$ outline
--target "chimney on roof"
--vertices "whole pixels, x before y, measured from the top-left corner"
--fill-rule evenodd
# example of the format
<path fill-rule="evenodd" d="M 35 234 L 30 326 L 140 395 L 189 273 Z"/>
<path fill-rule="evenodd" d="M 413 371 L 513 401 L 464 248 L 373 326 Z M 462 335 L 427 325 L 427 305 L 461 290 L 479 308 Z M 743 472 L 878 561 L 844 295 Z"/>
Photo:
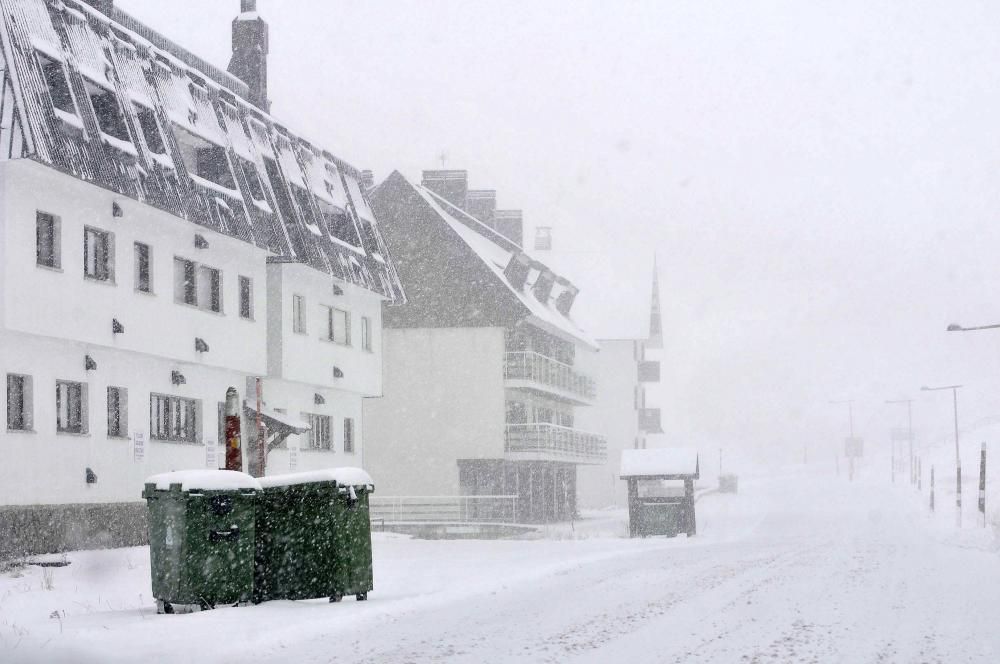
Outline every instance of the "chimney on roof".
<path fill-rule="evenodd" d="M 491 228 L 495 228 L 494 221 L 494 214 L 496 207 L 496 190 L 467 190 L 465 209 L 467 213 Z"/>
<path fill-rule="evenodd" d="M 241 13 L 232 21 L 232 55 L 227 71 L 247 84 L 250 91 L 250 102 L 265 112 L 269 112 L 270 108 L 267 86 L 267 57 L 269 50 L 269 31 L 267 23 L 257 13 L 256 0 L 241 0 Z"/>
<path fill-rule="evenodd" d="M 422 185 L 434 193 L 443 198 L 456 207 L 465 210 L 466 199 L 468 190 L 468 176 L 466 170 L 423 170 Z"/>
<path fill-rule="evenodd" d="M 360 183 L 366 192 L 373 188 L 375 183 L 374 175 L 372 170 L 364 170 L 361 172 Z"/>
<path fill-rule="evenodd" d="M 536 299 L 543 304 L 547 304 L 554 286 L 556 279 L 556 275 L 544 265 L 538 265 L 539 273 L 533 286 L 533 292 Z"/>
<path fill-rule="evenodd" d="M 494 223 L 493 228 L 502 235 L 523 248 L 523 214 L 521 210 L 495 210 L 494 215 Z"/>
<path fill-rule="evenodd" d="M 576 286 L 563 277 L 557 277 L 556 281 L 563 287 L 562 292 L 557 296 L 556 303 L 557 310 L 564 316 L 568 316 L 579 290 Z"/>
<path fill-rule="evenodd" d="M 534 243 L 534 247 L 536 251 L 552 251 L 552 228 L 547 226 L 536 227 L 536 233 Z"/>

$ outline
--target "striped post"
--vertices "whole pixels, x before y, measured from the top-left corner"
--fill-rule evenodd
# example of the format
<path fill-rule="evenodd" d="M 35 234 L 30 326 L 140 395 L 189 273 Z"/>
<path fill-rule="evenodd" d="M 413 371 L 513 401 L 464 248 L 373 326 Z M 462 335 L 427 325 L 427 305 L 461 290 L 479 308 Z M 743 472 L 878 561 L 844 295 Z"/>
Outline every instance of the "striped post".
<path fill-rule="evenodd" d="M 930 472 L 930 510 L 933 512 L 935 508 L 934 485 L 934 468 L 932 465 Z"/>
<path fill-rule="evenodd" d="M 986 469 L 986 444 L 984 441 L 981 446 L 979 485 L 979 492 L 978 509 L 981 515 L 983 528 L 986 526 L 985 497 Z"/>
<path fill-rule="evenodd" d="M 918 491 L 922 491 L 922 467 L 920 458 L 918 457 L 916 461 L 917 485 Z"/>

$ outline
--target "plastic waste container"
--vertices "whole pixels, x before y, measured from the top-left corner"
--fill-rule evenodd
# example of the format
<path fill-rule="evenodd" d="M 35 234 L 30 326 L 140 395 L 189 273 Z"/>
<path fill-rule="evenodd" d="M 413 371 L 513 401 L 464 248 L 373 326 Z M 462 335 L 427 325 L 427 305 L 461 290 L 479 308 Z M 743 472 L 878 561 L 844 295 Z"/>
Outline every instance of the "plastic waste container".
<path fill-rule="evenodd" d="M 254 602 L 278 599 L 304 599 L 324 597 L 337 602 L 346 595 L 355 595 L 358 600 L 365 600 L 373 587 L 370 519 L 368 497 L 374 490 L 372 479 L 362 470 L 355 468 L 337 468 L 259 478 L 263 489 L 259 497 L 256 514 L 256 534 Z"/>
<path fill-rule="evenodd" d="M 249 602 L 252 598 L 254 574 L 255 500 L 261 486 L 253 477 L 239 472 L 219 470 L 191 470 L 165 473 L 147 478 L 143 494 L 148 506 L 152 589 L 159 613 L 187 612 Z"/>

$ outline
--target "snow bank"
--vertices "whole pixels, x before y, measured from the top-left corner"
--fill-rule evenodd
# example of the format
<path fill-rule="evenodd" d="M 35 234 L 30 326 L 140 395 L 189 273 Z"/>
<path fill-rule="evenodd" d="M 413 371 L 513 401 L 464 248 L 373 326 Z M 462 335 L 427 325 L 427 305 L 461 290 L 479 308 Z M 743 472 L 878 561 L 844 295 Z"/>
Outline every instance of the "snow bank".
<path fill-rule="evenodd" d="M 157 490 L 169 491 L 172 484 L 180 484 L 182 492 L 199 489 L 206 490 L 251 489 L 261 490 L 261 484 L 250 475 L 240 472 L 224 470 L 183 470 L 158 474 L 145 479 L 145 484 L 154 484 Z"/>
<path fill-rule="evenodd" d="M 259 483 L 262 487 L 267 488 L 319 482 L 327 482 L 332 481 L 342 486 L 373 486 L 374 482 L 368 473 L 361 468 L 351 467 L 340 467 L 315 470 L 311 471 L 270 476 L 259 479 Z"/>
<path fill-rule="evenodd" d="M 653 449 L 627 449 L 622 451 L 620 472 L 621 476 L 643 476 L 695 474 L 698 468 L 698 453 L 696 448 L 655 448 Z"/>

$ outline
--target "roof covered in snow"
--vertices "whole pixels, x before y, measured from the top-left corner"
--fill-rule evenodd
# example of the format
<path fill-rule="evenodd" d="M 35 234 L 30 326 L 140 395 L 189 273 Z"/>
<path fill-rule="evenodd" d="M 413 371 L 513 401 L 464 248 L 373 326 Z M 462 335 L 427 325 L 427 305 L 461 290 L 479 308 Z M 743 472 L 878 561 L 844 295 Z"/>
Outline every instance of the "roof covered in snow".
<path fill-rule="evenodd" d="M 561 293 L 572 285 L 557 280 L 546 302 L 540 301 L 533 291 L 534 285 L 544 270 L 552 271 L 550 267 L 524 253 L 518 245 L 464 211 L 423 186 L 410 184 L 414 190 L 461 239 L 488 268 L 503 287 L 514 295 L 527 311 L 532 323 L 552 333 L 570 338 L 592 348 L 597 348 L 597 342 L 575 322 L 573 315 L 564 315 L 558 310 L 556 303 Z M 505 274 L 505 269 L 513 257 L 520 253 L 529 258 L 531 268 L 523 286 L 516 287 Z"/>
<path fill-rule="evenodd" d="M 209 490 L 222 490 L 261 489 L 261 484 L 250 475 L 240 472 L 225 470 L 216 470 L 198 469 L 190 470 L 172 471 L 151 476 L 145 480 L 145 484 L 153 484 L 157 490 L 169 491 L 172 485 L 180 485 L 182 491 Z"/>
<path fill-rule="evenodd" d="M 696 449 L 690 448 L 649 448 L 645 449 L 626 449 L 622 451 L 621 458 L 620 474 L 621 478 L 632 477 L 653 477 L 674 478 L 682 476 L 689 476 L 697 478 L 699 471 L 698 453 Z"/>
<path fill-rule="evenodd" d="M 107 16 L 80 0 L 0 0 L 4 81 L 1 106 L 6 109 L 0 135 L 0 158 L 29 158 L 203 226 L 256 245 L 281 258 L 295 260 L 398 302 L 405 296 L 355 168 L 285 126 L 246 100 L 246 85 L 163 38 L 111 4 Z M 86 97 L 101 98 L 102 113 L 98 115 Z"/>

